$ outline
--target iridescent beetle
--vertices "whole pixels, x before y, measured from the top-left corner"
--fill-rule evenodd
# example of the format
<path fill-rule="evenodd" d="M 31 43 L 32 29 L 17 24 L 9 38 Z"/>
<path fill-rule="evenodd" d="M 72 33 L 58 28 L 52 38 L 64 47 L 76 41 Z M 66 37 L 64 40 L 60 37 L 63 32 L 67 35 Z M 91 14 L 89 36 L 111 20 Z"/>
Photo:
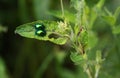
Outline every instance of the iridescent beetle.
<path fill-rule="evenodd" d="M 46 30 L 44 25 L 40 23 L 36 24 L 35 25 L 35 35 L 42 36 L 42 37 L 46 36 Z"/>

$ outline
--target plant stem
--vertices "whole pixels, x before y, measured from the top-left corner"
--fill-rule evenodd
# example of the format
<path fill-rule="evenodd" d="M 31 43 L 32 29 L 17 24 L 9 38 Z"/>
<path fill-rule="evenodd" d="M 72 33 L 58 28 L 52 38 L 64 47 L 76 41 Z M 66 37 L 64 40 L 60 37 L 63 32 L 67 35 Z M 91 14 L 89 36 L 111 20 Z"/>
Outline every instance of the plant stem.
<path fill-rule="evenodd" d="M 89 78 L 93 78 L 92 75 L 92 74 L 89 67 L 86 69 L 86 72 Z"/>
<path fill-rule="evenodd" d="M 95 74 L 95 78 L 98 78 L 99 70 L 101 68 L 97 68 Z"/>
<path fill-rule="evenodd" d="M 60 0 L 61 5 L 62 15 L 63 19 L 64 17 L 64 11 L 63 2 L 64 1 Z"/>
<path fill-rule="evenodd" d="M 84 54 L 84 57 L 83 57 L 86 62 L 86 63 L 82 65 L 84 66 L 82 66 L 88 76 L 88 78 L 93 78 L 93 75 L 89 65 L 87 62 L 88 58 L 86 54 Z"/>

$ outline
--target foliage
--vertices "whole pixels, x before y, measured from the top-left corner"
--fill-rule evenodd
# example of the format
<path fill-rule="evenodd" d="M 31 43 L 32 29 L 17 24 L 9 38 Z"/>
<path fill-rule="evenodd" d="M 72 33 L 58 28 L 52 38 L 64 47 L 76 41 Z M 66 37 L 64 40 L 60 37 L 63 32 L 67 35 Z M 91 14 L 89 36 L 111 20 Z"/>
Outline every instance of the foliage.
<path fill-rule="evenodd" d="M 120 72 L 120 28 L 120 9 L 119 4 L 120 6 L 120 0 L 16 0 L 0 0 L 1 5 L 0 6 L 0 58 L 0 78 L 119 78 L 120 76 L 119 72 Z M 16 34 L 13 33 L 14 29 Z M 19 36 L 15 34 L 21 35 Z"/>
<path fill-rule="evenodd" d="M 100 0 L 93 5 L 95 6 L 86 5 L 88 4 L 87 1 L 83 0 L 71 0 L 71 7 L 74 7 L 71 9 L 75 11 L 76 12 L 71 12 L 68 10 L 64 10 L 62 0 L 61 1 L 62 14 L 61 15 L 60 11 L 52 11 L 48 13 L 51 14 L 59 18 L 61 18 L 64 20 L 62 21 L 57 21 L 41 20 L 29 23 L 23 24 L 16 28 L 15 33 L 17 33 L 24 37 L 32 38 L 45 41 L 49 41 L 56 44 L 61 45 L 66 44 L 64 43 L 69 42 L 74 50 L 73 52 L 71 49 L 70 53 L 71 51 L 70 57 L 71 59 L 76 65 L 81 66 L 88 76 L 88 78 L 98 78 L 99 76 L 99 72 L 102 67 L 102 64 L 104 60 L 102 54 L 102 50 L 96 49 L 95 50 L 93 55 L 97 58 L 93 58 L 89 55 L 92 55 L 93 52 L 92 52 L 98 43 L 98 37 L 96 36 L 97 32 L 96 34 L 92 29 L 94 25 L 94 24 L 98 17 L 102 18 L 110 27 L 114 36 L 115 40 L 118 41 L 117 38 L 117 34 L 119 34 L 120 32 L 120 25 L 116 25 L 117 19 L 119 15 L 120 11 L 120 8 L 117 8 L 114 14 L 113 14 L 105 8 L 103 11 L 102 8 L 104 4 L 104 0 Z M 41 23 L 45 25 L 46 31 L 47 33 L 45 37 L 39 36 L 38 37 L 35 33 L 35 29 L 34 25 L 38 23 Z M 117 42 L 116 45 L 118 48 Z"/>

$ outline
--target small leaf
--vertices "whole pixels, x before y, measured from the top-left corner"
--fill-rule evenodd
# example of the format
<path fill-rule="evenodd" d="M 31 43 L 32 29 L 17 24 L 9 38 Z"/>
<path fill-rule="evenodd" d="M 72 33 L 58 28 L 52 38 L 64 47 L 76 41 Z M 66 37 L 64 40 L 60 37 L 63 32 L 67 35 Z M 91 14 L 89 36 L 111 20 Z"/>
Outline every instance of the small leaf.
<path fill-rule="evenodd" d="M 84 28 L 82 28 L 80 34 L 79 39 L 83 47 L 86 47 L 88 44 L 88 33 L 86 29 Z"/>
<path fill-rule="evenodd" d="M 83 56 L 75 52 L 71 52 L 71 53 L 70 57 L 72 61 L 76 64 L 81 64 L 79 63 L 83 62 L 84 59 Z"/>
<path fill-rule="evenodd" d="M 112 16 L 102 16 L 102 17 L 106 22 L 112 26 L 114 26 L 114 25 L 116 21 L 116 19 Z"/>
<path fill-rule="evenodd" d="M 60 33 L 59 30 L 62 30 L 58 27 L 58 23 L 54 21 L 49 21 L 43 20 L 45 21 L 38 20 L 40 21 L 36 21 L 34 22 L 21 25 L 20 26 L 16 28 L 15 33 L 17 33 L 22 36 L 24 37 L 37 39 L 40 40 L 49 41 L 54 43 L 57 44 L 61 45 L 66 43 L 67 39 L 67 38 L 63 36 L 69 33 L 66 31 L 62 31 L 65 33 Z M 44 25 L 46 29 L 46 34 L 47 32 L 46 36 L 43 37 L 41 36 L 36 35 L 35 32 L 36 31 L 34 25 L 38 23 L 40 23 L 44 24 Z M 60 37 L 55 38 L 53 37 L 49 38 L 49 35 L 53 34 L 53 33 L 59 36 Z"/>
<path fill-rule="evenodd" d="M 101 9 L 105 2 L 105 0 L 99 0 L 99 1 L 96 5 L 97 8 Z"/>
<path fill-rule="evenodd" d="M 95 23 L 95 21 L 98 15 L 96 11 L 97 10 L 92 9 L 91 11 L 90 9 L 90 19 L 89 17 L 90 21 L 89 20 L 90 23 L 89 27 L 92 28 L 94 23 Z"/>
<path fill-rule="evenodd" d="M 74 27 L 74 31 L 75 35 L 79 35 L 78 34 L 80 31 L 80 26 L 76 25 Z M 81 28 L 82 28 L 82 27 L 81 26 Z"/>
<path fill-rule="evenodd" d="M 120 7 L 118 7 L 115 12 L 114 15 L 116 19 L 119 17 L 120 11 Z"/>
<path fill-rule="evenodd" d="M 112 16 L 113 15 L 105 6 L 105 12 L 108 16 Z"/>

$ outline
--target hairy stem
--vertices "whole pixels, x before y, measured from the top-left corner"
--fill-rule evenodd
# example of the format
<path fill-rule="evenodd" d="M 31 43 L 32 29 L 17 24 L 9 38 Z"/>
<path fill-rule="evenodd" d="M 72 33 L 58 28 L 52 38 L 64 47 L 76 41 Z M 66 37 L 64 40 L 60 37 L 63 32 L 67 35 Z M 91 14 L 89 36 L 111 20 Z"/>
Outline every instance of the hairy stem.
<path fill-rule="evenodd" d="M 95 78 L 98 78 L 99 73 L 99 69 L 101 68 L 97 68 L 95 74 Z"/>
<path fill-rule="evenodd" d="M 60 0 L 61 5 L 62 15 L 63 19 L 64 17 L 64 11 L 63 2 L 64 1 Z"/>
<path fill-rule="evenodd" d="M 89 78 L 93 78 L 89 67 L 88 69 L 87 67 L 86 72 Z"/>

